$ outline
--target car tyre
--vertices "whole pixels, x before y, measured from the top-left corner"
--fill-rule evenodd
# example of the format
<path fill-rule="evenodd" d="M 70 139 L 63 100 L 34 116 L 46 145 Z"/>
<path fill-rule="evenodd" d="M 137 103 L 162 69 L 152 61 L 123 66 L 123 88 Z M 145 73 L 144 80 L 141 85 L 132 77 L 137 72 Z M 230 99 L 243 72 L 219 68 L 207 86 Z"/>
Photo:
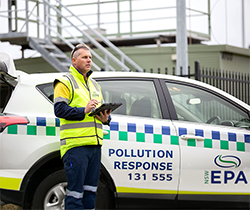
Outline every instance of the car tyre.
<path fill-rule="evenodd" d="M 66 178 L 64 170 L 60 170 L 53 173 L 44 179 L 40 184 L 36 190 L 34 196 L 33 201 L 33 205 L 32 209 L 41 209 L 48 210 L 54 208 L 52 207 L 57 207 L 57 209 L 64 209 L 64 199 L 67 185 Z M 96 205 L 96 209 L 115 209 L 115 203 L 114 192 L 110 190 L 108 186 L 103 181 L 99 180 L 99 182 L 97 192 Z"/>
<path fill-rule="evenodd" d="M 108 185 L 103 182 L 104 181 L 99 180 L 97 192 L 96 204 L 96 208 L 97 210 L 106 209 L 115 209 L 115 200 L 114 193 L 108 186 Z"/>
<path fill-rule="evenodd" d="M 53 209 L 64 209 L 64 199 L 67 185 L 66 178 L 64 170 L 59 170 L 46 177 L 40 184 L 37 188 L 34 195 L 33 201 L 33 205 L 32 209 L 42 209 L 46 210 Z"/>

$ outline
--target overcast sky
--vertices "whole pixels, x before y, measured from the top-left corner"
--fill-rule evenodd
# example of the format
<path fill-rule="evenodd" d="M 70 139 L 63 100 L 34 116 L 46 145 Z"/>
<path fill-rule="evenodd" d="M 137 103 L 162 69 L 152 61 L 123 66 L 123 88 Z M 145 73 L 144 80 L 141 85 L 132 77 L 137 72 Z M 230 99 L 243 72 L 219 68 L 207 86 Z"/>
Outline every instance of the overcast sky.
<path fill-rule="evenodd" d="M 211 22 L 211 41 L 203 42 L 205 44 L 213 45 L 222 44 L 226 44 L 239 47 L 243 47 L 243 37 L 242 33 L 244 32 L 244 47 L 249 49 L 250 43 L 250 0 L 210 0 Z M 134 2 L 137 3 L 139 8 L 145 7 L 160 7 L 156 4 L 164 3 L 163 7 L 164 6 L 174 5 L 176 1 L 174 0 L 163 1 L 161 0 L 154 0 L 152 5 L 152 0 L 139 0 Z M 21 52 L 19 46 L 13 46 L 6 42 L 2 43 L 0 41 L 0 51 L 4 51 L 10 53 L 15 60 L 21 58 Z M 191 21 L 187 19 L 187 27 L 193 30 L 200 30 L 202 31 L 205 25 L 205 34 L 208 27 L 202 19 L 192 19 Z M 207 0 L 186 0 L 186 7 L 189 7 L 193 9 L 203 10 L 207 10 Z M 0 23 L 1 21 L 0 33 L 6 33 L 6 27 L 1 27 L 7 24 L 1 16 L 4 13 L 0 13 Z M 33 51 L 25 51 L 25 57 L 29 57 L 38 54 Z M 5 0 L 0 0 L 0 12 L 7 4 Z M 243 25 L 242 8 L 242 1 L 244 1 L 244 31 L 242 29 Z M 154 25 L 152 23 L 150 29 L 150 25 L 151 24 L 147 25 L 148 30 L 153 30 Z M 186 15 L 191 14 L 187 9 Z M 139 23 L 137 28 L 144 25 Z M 98 0 L 87 0 L 90 1 L 95 2 Z M 126 7 L 125 1 L 123 6 Z M 174 24 L 176 24 L 175 19 L 171 21 L 175 21 Z M 75 3 L 79 0 L 74 0 Z M 167 26 L 172 25 L 170 24 L 166 24 Z M 134 10 L 137 4 L 133 8 Z"/>

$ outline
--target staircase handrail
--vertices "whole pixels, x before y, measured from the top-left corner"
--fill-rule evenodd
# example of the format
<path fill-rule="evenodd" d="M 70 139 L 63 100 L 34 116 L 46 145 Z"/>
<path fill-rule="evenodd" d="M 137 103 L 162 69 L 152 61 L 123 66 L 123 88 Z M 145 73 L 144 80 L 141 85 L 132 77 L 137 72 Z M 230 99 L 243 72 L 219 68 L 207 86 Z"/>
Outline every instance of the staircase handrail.
<path fill-rule="evenodd" d="M 44 4 L 45 3 L 51 8 L 57 12 L 57 14 L 58 14 L 73 26 L 77 30 L 89 39 L 91 42 L 93 44 L 99 49 L 106 53 L 106 55 L 108 55 L 112 60 L 116 62 L 119 66 L 127 71 L 130 71 L 130 69 L 123 63 L 119 60 L 112 54 L 107 50 L 98 42 L 92 37 L 87 33 L 83 31 L 82 32 L 79 28 L 75 27 L 73 23 L 63 16 L 61 12 L 56 8 L 50 4 L 47 0 L 44 0 Z M 67 8 L 62 5 L 62 7 L 67 9 Z M 74 17 L 76 17 L 75 15 Z"/>
<path fill-rule="evenodd" d="M 122 62 L 118 59 L 111 53 L 106 49 L 98 42 L 91 36 L 86 32 L 84 31 L 82 31 L 72 23 L 69 19 L 65 18 L 59 10 L 53 6 L 46 0 L 44 0 L 44 4 L 45 3 L 51 8 L 54 10 L 72 26 L 82 34 L 90 40 L 90 42 L 103 52 L 105 52 L 106 56 L 107 56 L 113 60 L 116 64 L 120 66 L 123 70 L 130 71 L 130 69 Z M 81 22 L 84 25 L 86 25 L 83 21 L 76 16 L 67 8 L 60 2 L 56 0 L 57 3 L 60 4 L 61 7 L 65 9 Z M 119 55 L 123 55 L 123 57 L 127 57 L 126 56 L 123 52 L 120 51 Z M 138 66 L 140 69 L 138 70 L 142 69 Z M 129 58 L 126 59 L 129 60 Z M 112 47 L 115 48 L 117 47 Z"/>
<path fill-rule="evenodd" d="M 112 49 L 124 59 L 134 67 L 135 67 L 136 70 L 143 72 L 143 69 L 131 59 L 124 53 L 112 43 L 104 36 L 99 32 L 98 31 L 91 28 L 86 24 L 70 10 L 66 7 L 58 0 L 55 1 L 60 4 L 60 6 L 67 10 L 70 14 L 76 18 L 84 25 L 93 33 L 97 36 L 108 46 Z M 83 32 L 86 37 L 86 35 L 88 33 Z M 87 38 L 89 36 L 88 34 Z M 91 35 L 90 37 L 92 38 Z"/>
<path fill-rule="evenodd" d="M 54 31 L 55 30 L 51 30 L 56 33 L 56 35 L 62 39 L 62 41 L 63 41 L 73 50 L 75 46 L 72 44 L 60 34 L 59 33 Z M 104 64 L 105 64 L 105 60 L 100 56 L 93 50 L 90 47 L 90 51 L 93 56 L 94 56 L 100 61 Z M 66 29 L 64 29 L 73 39 L 78 41 L 78 43 L 85 44 L 84 41 L 73 35 Z M 53 19 L 50 20 L 54 21 L 61 29 L 62 27 L 61 23 Z M 112 71 L 116 71 L 115 70 L 110 64 L 109 67 Z M 51 26 L 50 25 L 46 23 L 45 25 L 51 29 Z M 93 65 L 95 68 L 100 71 L 101 69 L 98 65 L 97 67 L 99 68 L 97 68 Z M 37 15 L 32 14 L 35 16 Z M 93 64 L 93 62 L 91 63 Z"/>
<path fill-rule="evenodd" d="M 71 49 L 74 49 L 75 46 L 72 44 L 59 33 L 52 28 L 54 27 L 52 27 L 47 23 L 39 18 L 39 17 L 34 14 L 31 14 L 37 18 L 37 20 L 43 24 L 56 34 L 59 38 L 63 40 L 63 42 L 67 44 Z M 93 62 L 92 63 L 93 67 L 98 70 L 101 70 L 101 68 Z"/>

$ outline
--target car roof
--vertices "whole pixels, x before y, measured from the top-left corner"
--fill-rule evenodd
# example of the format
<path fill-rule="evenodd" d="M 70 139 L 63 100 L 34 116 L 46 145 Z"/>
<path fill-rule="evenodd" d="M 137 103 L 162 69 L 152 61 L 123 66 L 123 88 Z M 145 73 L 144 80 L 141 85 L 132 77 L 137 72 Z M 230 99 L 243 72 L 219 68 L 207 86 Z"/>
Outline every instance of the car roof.
<path fill-rule="evenodd" d="M 178 76 L 159 74 L 154 73 L 134 72 L 112 71 L 93 71 L 92 75 L 90 76 L 93 78 L 126 78 L 131 77 L 140 79 L 144 78 L 155 79 L 160 79 L 176 81 L 190 84 L 194 85 L 198 85 L 205 88 L 209 89 L 222 95 L 245 107 L 246 109 L 250 110 L 250 106 L 245 103 L 244 102 L 225 92 L 215 87 L 205 83 L 196 80 Z M 38 84 L 49 83 L 54 81 L 54 80 L 59 78 L 67 73 L 68 72 L 48 73 L 42 73 L 30 74 L 22 73 L 19 71 L 17 71 L 20 76 L 21 83 L 25 83 L 27 84 L 36 86 Z"/>

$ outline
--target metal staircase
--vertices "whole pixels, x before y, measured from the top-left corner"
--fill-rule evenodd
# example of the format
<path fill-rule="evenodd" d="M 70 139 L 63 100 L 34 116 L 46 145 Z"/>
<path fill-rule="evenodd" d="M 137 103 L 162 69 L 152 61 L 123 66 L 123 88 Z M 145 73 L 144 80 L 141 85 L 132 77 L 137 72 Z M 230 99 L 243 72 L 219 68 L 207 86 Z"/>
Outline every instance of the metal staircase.
<path fill-rule="evenodd" d="M 68 71 L 70 64 L 71 66 L 71 61 L 68 56 L 57 47 L 50 41 L 46 39 L 42 39 L 29 37 L 29 43 L 30 47 L 34 49 L 40 53 L 42 57 L 56 69 L 59 71 L 64 72 Z"/>
<path fill-rule="evenodd" d="M 58 5 L 66 11 L 76 20 L 81 24 L 88 28 L 88 30 L 92 35 L 91 35 L 84 30 L 79 29 L 75 24 L 66 17 L 63 14 L 57 7 L 53 5 L 47 0 L 43 0 L 45 16 L 43 21 L 40 17 L 34 15 L 37 20 L 39 20 L 40 24 L 43 24 L 45 28 L 45 39 L 41 39 L 29 37 L 29 46 L 34 49 L 38 51 L 45 60 L 50 63 L 53 67 L 59 71 L 68 71 L 68 67 L 71 65 L 71 61 L 68 56 L 57 47 L 51 40 L 50 34 L 52 30 L 60 39 L 60 42 L 62 42 L 72 49 L 75 47 L 72 43 L 84 43 L 83 38 L 76 37 L 69 31 L 63 27 L 61 23 L 51 17 L 50 14 L 52 10 L 60 19 L 65 21 L 75 30 L 80 33 L 80 37 L 82 37 L 89 42 L 102 53 L 97 53 L 91 49 L 91 52 L 94 58 L 98 60 L 99 64 L 101 63 L 102 67 L 99 67 L 96 63 L 92 62 L 93 67 L 98 70 L 105 69 L 105 71 L 113 71 L 117 70 L 126 71 L 130 71 L 130 67 L 125 64 L 125 62 L 129 64 L 134 69 L 138 71 L 143 71 L 143 69 L 132 60 L 118 48 L 113 44 L 109 40 L 96 30 L 92 29 L 71 11 L 60 2 L 60 0 L 55 0 Z M 51 27 L 51 22 L 54 21 L 58 29 L 59 27 L 61 32 L 60 34 Z M 69 34 L 73 39 L 70 39 L 70 41 L 61 35 L 61 34 L 65 33 Z M 106 44 L 110 48 L 108 50 L 100 44 L 97 40 L 101 41 Z M 114 51 L 112 52 L 122 59 L 120 60 L 109 51 Z"/>
<path fill-rule="evenodd" d="M 91 46 L 91 52 L 95 62 L 92 61 L 92 67 L 97 70 L 114 71 L 118 70 L 123 71 L 131 71 L 129 70 L 143 71 L 143 69 L 132 60 L 98 31 L 91 28 L 69 9 L 61 3 L 61 0 L 35 0 L 25 0 L 25 17 L 18 16 L 19 8 L 21 5 L 21 1 L 14 1 L 8 0 L 9 8 L 8 12 L 9 32 L 10 39 L 19 34 L 27 34 L 26 41 L 30 47 L 40 53 L 42 57 L 58 71 L 68 71 L 68 67 L 72 64 L 70 58 L 61 50 L 56 46 L 60 45 L 67 46 L 68 50 L 69 51 L 73 49 L 75 44 L 80 43 L 85 44 L 84 42 Z M 30 25 L 34 23 L 37 24 L 37 36 L 31 35 L 29 34 L 33 34 L 33 26 Z M 16 27 L 12 26 L 12 22 L 16 22 Z M 22 26 L 19 32 L 18 28 L 19 28 L 18 24 Z M 78 26 L 84 26 L 85 30 L 84 30 Z M 45 33 L 41 37 L 41 30 Z M 106 45 L 106 49 L 100 42 Z M 42 10 L 43 15 L 40 14 L 40 10 Z M 23 20 L 23 24 L 18 23 Z M 23 9 L 19 9 L 22 13 Z M 11 14 L 14 14 L 14 19 Z"/>

